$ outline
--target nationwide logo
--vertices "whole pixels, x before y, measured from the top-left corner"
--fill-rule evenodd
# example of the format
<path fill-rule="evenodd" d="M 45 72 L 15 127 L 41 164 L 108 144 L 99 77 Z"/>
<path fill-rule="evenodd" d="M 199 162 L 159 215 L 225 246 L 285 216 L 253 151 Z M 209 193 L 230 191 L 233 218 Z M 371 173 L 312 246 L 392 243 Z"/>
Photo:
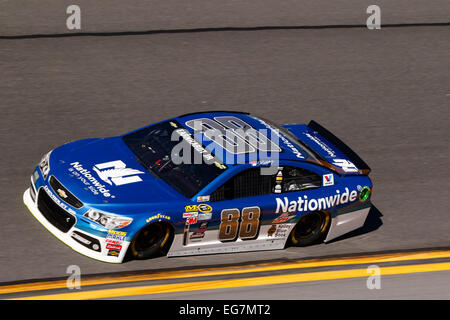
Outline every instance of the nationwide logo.
<path fill-rule="evenodd" d="M 358 172 L 358 168 L 350 161 L 345 159 L 334 159 L 332 164 L 339 167 L 343 169 L 344 172 Z"/>
<path fill-rule="evenodd" d="M 99 182 L 93 175 L 90 171 L 86 169 L 78 162 L 73 162 L 69 164 L 74 168 L 69 168 L 69 171 L 79 179 L 83 183 L 88 186 L 88 187 L 96 196 L 99 192 L 105 197 L 111 197 L 110 190 L 106 189 L 105 185 Z"/>
<path fill-rule="evenodd" d="M 103 181 L 110 185 L 115 184 L 116 186 L 131 183 L 142 181 L 142 179 L 136 174 L 144 174 L 144 172 L 138 170 L 126 168 L 126 164 L 119 160 L 95 165 L 93 169 L 101 179 Z M 110 190 L 106 188 L 106 185 L 99 182 L 92 172 L 84 168 L 80 162 L 73 162 L 69 164 L 72 166 L 69 170 L 74 175 L 82 182 L 86 185 L 88 189 L 96 195 L 100 193 L 105 197 L 116 197 L 111 195 Z"/>
<path fill-rule="evenodd" d="M 333 157 L 337 157 L 336 156 L 335 152 L 318 138 L 313 136 L 312 135 L 308 133 L 304 133 L 308 138 L 320 146 L 329 156 L 335 158 Z"/>
<path fill-rule="evenodd" d="M 276 213 L 283 212 L 283 213 L 290 212 L 295 212 L 323 210 L 328 209 L 341 204 L 345 204 L 356 200 L 358 196 L 358 192 L 354 190 L 350 192 L 347 186 L 342 194 L 339 190 L 336 190 L 336 194 L 331 196 L 314 199 L 309 199 L 306 195 L 302 197 L 300 196 L 295 200 L 291 200 L 287 197 L 282 198 L 276 198 L 276 202 L 277 206 Z"/>
<path fill-rule="evenodd" d="M 125 184 L 133 183 L 143 181 L 137 174 L 144 174 L 144 172 L 135 169 L 127 168 L 125 162 L 118 160 L 94 165 L 93 169 L 103 181 L 111 185 L 115 184 L 117 186 Z"/>

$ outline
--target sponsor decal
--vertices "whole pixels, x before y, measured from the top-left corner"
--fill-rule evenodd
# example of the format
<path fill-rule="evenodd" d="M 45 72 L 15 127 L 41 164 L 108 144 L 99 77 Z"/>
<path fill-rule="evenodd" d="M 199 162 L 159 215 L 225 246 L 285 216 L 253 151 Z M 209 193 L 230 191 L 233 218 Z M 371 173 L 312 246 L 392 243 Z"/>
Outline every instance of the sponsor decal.
<path fill-rule="evenodd" d="M 277 229 L 277 225 L 271 225 L 271 226 L 268 230 L 268 237 L 272 237 Z"/>
<path fill-rule="evenodd" d="M 199 221 L 206 220 L 210 220 L 212 217 L 212 213 L 210 212 L 208 213 L 202 213 L 198 214 L 198 219 Z"/>
<path fill-rule="evenodd" d="M 185 212 L 187 213 L 183 213 L 183 218 L 191 218 L 196 217 L 198 216 L 198 212 Z"/>
<path fill-rule="evenodd" d="M 325 174 L 327 175 L 323 175 L 323 186 L 330 186 L 334 185 L 334 175 L 332 174 Z"/>
<path fill-rule="evenodd" d="M 122 246 L 123 241 L 125 241 L 127 233 L 125 232 L 113 230 L 108 230 L 108 234 L 107 234 L 105 242 L 106 242 L 106 249 L 108 249 L 107 255 L 110 256 L 119 256 Z"/>
<path fill-rule="evenodd" d="M 359 200 L 362 202 L 366 201 L 370 196 L 371 192 L 370 187 L 366 186 L 365 186 L 361 188 L 359 196 Z"/>
<path fill-rule="evenodd" d="M 193 217 L 191 217 L 186 219 L 186 225 L 196 224 L 198 220 L 197 216 Z"/>
<path fill-rule="evenodd" d="M 194 212 L 198 211 L 197 205 L 189 205 L 185 206 L 185 212 Z"/>
<path fill-rule="evenodd" d="M 196 228 L 190 236 L 189 239 L 195 241 L 199 241 L 203 239 L 205 235 L 206 229 L 207 231 L 208 222 L 201 222 L 197 230 Z"/>
<path fill-rule="evenodd" d="M 101 194 L 105 197 L 116 197 L 111 195 L 110 190 L 106 188 L 106 186 L 98 181 L 89 170 L 85 169 L 79 162 L 73 162 L 69 165 L 73 166 L 68 169 L 73 175 L 75 177 L 87 186 L 88 190 L 89 190 L 95 195 Z"/>
<path fill-rule="evenodd" d="M 109 250 L 108 251 L 107 256 L 111 256 L 118 257 L 120 255 L 120 251 L 115 250 L 111 249 Z"/>
<path fill-rule="evenodd" d="M 146 219 L 147 224 L 148 223 L 154 220 L 158 220 L 159 221 L 163 219 L 166 220 L 170 220 L 171 218 L 170 216 L 164 215 L 160 213 L 159 213 L 155 215 Z"/>
<path fill-rule="evenodd" d="M 284 223 L 295 217 L 295 215 L 291 215 L 287 212 L 284 212 L 277 218 L 272 221 L 272 223 L 276 224 L 280 223 Z"/>
<path fill-rule="evenodd" d="M 345 172 L 358 172 L 358 168 L 350 161 L 345 159 L 333 159 L 333 163 L 332 164 L 338 167 L 343 168 L 341 169 Z"/>
<path fill-rule="evenodd" d="M 357 200 L 358 194 L 356 190 L 351 191 L 346 187 L 344 192 L 342 193 L 338 190 L 336 190 L 336 194 L 331 196 L 314 199 L 309 199 L 305 194 L 303 197 L 299 196 L 296 200 L 291 200 L 287 197 L 280 198 L 276 198 L 276 202 L 277 206 L 276 213 L 283 212 L 287 212 L 291 213 L 293 212 L 312 211 L 328 209 L 341 204 L 345 204 Z"/>
<path fill-rule="evenodd" d="M 198 206 L 197 204 L 198 211 L 202 212 L 203 213 L 210 213 L 212 211 L 212 207 L 210 205 L 206 204 L 199 204 Z"/>
<path fill-rule="evenodd" d="M 107 240 L 104 242 L 116 245 L 118 245 L 122 244 L 122 241 L 113 240 L 109 239 L 105 239 Z"/>
<path fill-rule="evenodd" d="M 125 163 L 121 160 L 118 160 L 94 165 L 93 169 L 103 181 L 110 185 L 116 185 L 116 186 L 138 182 L 143 181 L 137 174 L 144 174 L 144 172 L 135 169 L 127 168 Z"/>
<path fill-rule="evenodd" d="M 106 249 L 115 250 L 119 251 L 120 252 L 122 248 L 122 246 L 117 244 L 107 243 L 106 248 Z"/>
<path fill-rule="evenodd" d="M 288 236 L 289 227 L 291 227 L 287 224 L 278 224 L 277 227 L 276 231 L 274 235 L 274 237 L 279 238 L 284 238 Z"/>
<path fill-rule="evenodd" d="M 206 195 L 204 196 L 198 196 L 197 198 L 197 202 L 209 202 L 210 200 L 210 195 Z"/>
<path fill-rule="evenodd" d="M 275 161 L 271 160 L 257 160 L 259 161 L 254 160 L 252 161 L 250 161 L 250 163 L 252 166 L 256 166 L 261 165 L 261 166 L 266 165 L 273 165 L 271 164 Z"/>
<path fill-rule="evenodd" d="M 108 230 L 107 237 L 106 235 L 106 240 L 123 241 L 125 241 L 127 233 L 125 232 L 113 230 Z"/>
<path fill-rule="evenodd" d="M 322 149 L 331 157 L 336 157 L 336 155 L 334 151 L 317 137 L 313 136 L 312 135 L 308 133 L 304 133 L 306 136 L 307 137 L 318 145 Z"/>
<path fill-rule="evenodd" d="M 205 213 L 209 213 L 212 211 L 212 207 L 210 205 L 206 204 L 200 204 L 196 205 L 189 205 L 185 206 L 185 213 L 183 213 L 183 218 L 185 218 L 193 216 L 194 215 L 189 215 L 189 213 L 193 213 L 197 214 L 198 212 Z"/>

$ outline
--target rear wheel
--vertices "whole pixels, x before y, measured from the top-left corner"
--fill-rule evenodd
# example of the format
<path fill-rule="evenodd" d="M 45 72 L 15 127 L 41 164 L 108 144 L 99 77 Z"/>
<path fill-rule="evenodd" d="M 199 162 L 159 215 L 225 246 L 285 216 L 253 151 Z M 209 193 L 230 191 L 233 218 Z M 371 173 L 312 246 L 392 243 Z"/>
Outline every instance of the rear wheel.
<path fill-rule="evenodd" d="M 307 214 L 300 219 L 292 231 L 289 237 L 290 243 L 294 246 L 302 247 L 311 245 L 317 243 L 321 242 L 325 236 L 329 226 L 330 222 L 330 218 L 329 214 L 321 211 L 313 212 Z"/>
<path fill-rule="evenodd" d="M 132 242 L 130 246 L 131 252 L 133 257 L 137 259 L 145 259 L 159 256 L 167 254 L 167 252 L 173 239 L 173 233 L 172 229 L 170 225 L 166 223 L 161 223 L 157 222 L 146 226 L 137 233 Z"/>

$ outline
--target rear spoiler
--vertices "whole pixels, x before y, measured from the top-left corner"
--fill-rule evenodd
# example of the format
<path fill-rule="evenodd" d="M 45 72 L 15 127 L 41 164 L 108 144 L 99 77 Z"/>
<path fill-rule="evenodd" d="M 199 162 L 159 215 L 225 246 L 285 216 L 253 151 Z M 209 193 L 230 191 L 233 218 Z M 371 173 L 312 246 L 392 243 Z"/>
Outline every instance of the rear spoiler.
<path fill-rule="evenodd" d="M 331 143 L 348 157 L 363 174 L 368 175 L 371 170 L 369 166 L 349 147 L 342 141 L 329 131 L 314 120 L 311 120 L 307 127 L 315 131 Z"/>

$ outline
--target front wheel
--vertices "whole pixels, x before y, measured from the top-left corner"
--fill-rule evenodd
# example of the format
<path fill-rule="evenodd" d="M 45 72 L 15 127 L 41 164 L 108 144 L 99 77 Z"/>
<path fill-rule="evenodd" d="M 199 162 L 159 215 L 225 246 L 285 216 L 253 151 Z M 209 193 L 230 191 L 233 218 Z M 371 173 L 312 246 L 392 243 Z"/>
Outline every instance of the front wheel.
<path fill-rule="evenodd" d="M 172 229 L 170 225 L 166 223 L 153 223 L 146 226 L 137 233 L 130 245 L 131 252 L 133 257 L 137 259 L 145 259 L 165 255 L 170 247 L 171 243 L 173 239 L 173 233 Z"/>
<path fill-rule="evenodd" d="M 311 245 L 322 241 L 325 236 L 329 226 L 330 222 L 330 214 L 320 211 L 316 212 L 312 212 L 307 214 L 300 219 L 292 231 L 289 237 L 290 242 L 293 246 L 302 247 Z"/>

